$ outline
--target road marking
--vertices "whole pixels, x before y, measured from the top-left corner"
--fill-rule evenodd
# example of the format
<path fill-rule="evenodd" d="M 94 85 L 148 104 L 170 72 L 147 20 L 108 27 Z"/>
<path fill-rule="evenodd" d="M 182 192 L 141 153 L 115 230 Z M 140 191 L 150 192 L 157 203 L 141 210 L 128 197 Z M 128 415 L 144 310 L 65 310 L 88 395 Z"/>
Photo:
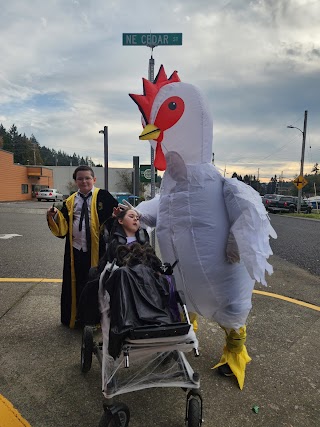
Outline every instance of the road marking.
<path fill-rule="evenodd" d="M 22 416 L 5 397 L 0 394 L 0 404 L 1 422 L 1 426 L 14 427 L 31 427 L 31 426 Z"/>
<path fill-rule="evenodd" d="M 16 234 L 0 234 L 0 239 L 10 239 L 14 237 L 22 237 L 22 235 Z"/>
<path fill-rule="evenodd" d="M 320 307 L 315 305 L 298 300 L 288 297 L 273 293 L 262 291 L 257 290 L 253 290 L 253 293 L 271 297 L 278 299 L 279 299 L 292 303 L 299 305 L 318 311 L 320 311 Z"/>
<path fill-rule="evenodd" d="M 295 304 L 317 311 L 320 311 L 320 307 L 312 304 L 274 293 L 267 292 L 258 290 L 253 290 L 253 293 L 270 297 L 286 301 Z M 0 278 L 0 282 L 14 282 L 31 283 L 29 282 L 38 283 L 62 283 L 62 279 L 37 278 Z"/>

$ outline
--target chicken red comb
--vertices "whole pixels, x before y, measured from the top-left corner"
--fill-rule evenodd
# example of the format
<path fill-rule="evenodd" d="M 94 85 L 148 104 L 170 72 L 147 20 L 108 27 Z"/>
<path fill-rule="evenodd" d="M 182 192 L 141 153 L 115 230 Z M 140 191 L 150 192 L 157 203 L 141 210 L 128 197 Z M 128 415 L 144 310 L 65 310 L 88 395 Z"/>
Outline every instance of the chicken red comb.
<path fill-rule="evenodd" d="M 174 71 L 168 79 L 165 71 L 163 65 L 161 65 L 158 73 L 153 83 L 147 79 L 143 78 L 143 95 L 129 94 L 129 95 L 138 106 L 140 111 L 144 118 L 147 125 L 149 122 L 150 116 L 153 103 L 156 96 L 160 89 L 165 85 L 170 84 L 176 82 L 180 82 L 180 78 L 178 76 L 177 71 Z"/>

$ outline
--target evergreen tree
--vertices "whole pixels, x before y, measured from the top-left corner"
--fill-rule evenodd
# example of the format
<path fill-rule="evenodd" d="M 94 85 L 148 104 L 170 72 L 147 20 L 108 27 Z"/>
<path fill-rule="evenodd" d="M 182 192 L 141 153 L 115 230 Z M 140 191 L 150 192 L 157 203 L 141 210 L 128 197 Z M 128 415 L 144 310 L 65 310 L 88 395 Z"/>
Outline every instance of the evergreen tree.
<path fill-rule="evenodd" d="M 315 173 L 316 176 L 318 174 L 319 170 L 319 165 L 320 164 L 316 163 L 315 164 L 313 167 L 312 171 L 310 171 Z"/>
<path fill-rule="evenodd" d="M 81 157 L 74 152 L 72 156 L 60 150 L 58 151 L 40 145 L 33 133 L 29 139 L 26 135 L 19 134 L 15 124 L 13 124 L 8 132 L 0 122 L 0 148 L 13 153 L 14 155 L 14 162 L 26 165 L 34 165 L 57 166 L 55 165 L 64 166 L 72 165 L 73 166 L 86 165 L 95 166 L 94 163 L 90 157 Z"/>

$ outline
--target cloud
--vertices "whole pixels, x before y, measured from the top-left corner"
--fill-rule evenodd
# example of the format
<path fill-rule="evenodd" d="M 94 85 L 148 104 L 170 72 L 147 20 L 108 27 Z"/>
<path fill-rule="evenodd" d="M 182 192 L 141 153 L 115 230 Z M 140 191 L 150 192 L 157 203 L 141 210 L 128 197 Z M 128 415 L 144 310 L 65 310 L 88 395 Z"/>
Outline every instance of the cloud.
<path fill-rule="evenodd" d="M 214 137 L 213 150 L 217 164 L 222 170 L 231 168 L 240 173 L 245 169 L 249 173 L 259 168 L 267 176 L 282 173 L 291 178 L 299 168 L 301 137 L 300 131 L 285 128 L 289 123 L 302 129 L 304 111 L 309 110 L 307 139 L 312 151 L 309 157 L 314 162 L 320 160 L 319 119 L 320 75 L 319 71 L 320 33 L 318 22 L 320 3 L 309 0 L 253 0 L 246 2 L 219 0 L 149 1 L 147 7 L 145 1 L 128 2 L 123 0 L 87 2 L 83 0 L 46 2 L 34 0 L 31 5 L 17 0 L 3 3 L 0 18 L 0 52 L 2 60 L 0 75 L 0 120 L 8 129 L 14 122 L 20 132 L 35 135 L 41 145 L 91 157 L 97 162 L 103 162 L 103 137 L 98 132 L 107 124 L 109 128 L 109 164 L 131 166 L 133 154 L 141 156 L 141 163 L 148 163 L 150 158 L 150 145 L 137 139 L 141 129 L 139 112 L 127 93 L 142 93 L 141 77 L 147 77 L 150 49 L 143 47 L 125 47 L 121 45 L 123 32 L 183 32 L 183 46 L 155 48 L 153 54 L 156 64 L 156 73 L 161 63 L 165 65 L 168 74 L 177 69 L 182 80 L 199 86 L 206 93 L 214 119 Z"/>

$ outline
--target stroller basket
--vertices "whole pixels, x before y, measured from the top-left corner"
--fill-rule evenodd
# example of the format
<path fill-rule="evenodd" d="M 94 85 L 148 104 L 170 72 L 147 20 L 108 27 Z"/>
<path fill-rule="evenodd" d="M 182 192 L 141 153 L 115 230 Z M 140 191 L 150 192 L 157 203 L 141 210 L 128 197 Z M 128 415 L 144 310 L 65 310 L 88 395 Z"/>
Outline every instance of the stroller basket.
<path fill-rule="evenodd" d="M 101 365 L 102 373 L 102 391 L 105 398 L 104 412 L 98 427 L 109 427 L 113 426 L 128 427 L 130 419 L 130 410 L 125 404 L 113 401 L 116 396 L 140 390 L 157 387 L 178 387 L 187 392 L 185 427 L 199 427 L 202 423 L 202 402 L 199 374 L 192 369 L 185 354 L 193 350 L 196 356 L 199 355 L 197 338 L 190 322 L 183 295 L 176 291 L 173 275 L 157 277 L 146 267 L 138 265 L 129 269 L 122 267 L 109 275 L 107 282 L 102 282 L 105 271 L 100 275 L 99 292 L 99 303 L 101 315 L 101 325 L 102 341 L 97 344 L 93 339 L 93 333 L 97 328 L 89 325 L 84 327 L 81 357 L 82 371 L 86 372 L 91 368 L 92 354 L 96 355 Z M 164 277 L 170 287 L 170 295 L 175 295 L 178 312 L 178 317 L 171 315 L 170 306 L 161 306 L 163 294 L 169 304 L 168 291 L 165 295 L 166 287 Z M 147 310 L 143 311 L 139 305 L 140 301 L 144 301 L 150 296 Z M 180 310 L 186 321 L 180 321 Z M 145 325 L 134 324 L 144 320 Z M 153 302 L 154 311 L 148 309 Z M 142 317 L 134 317 L 137 313 L 142 313 Z M 118 325 L 116 322 L 119 318 L 123 322 Z M 133 281 L 132 278 L 144 279 Z M 128 312 L 132 317 L 125 317 Z M 131 300 L 133 305 L 131 310 Z"/>
<path fill-rule="evenodd" d="M 153 338 L 159 338 L 188 335 L 190 329 L 190 325 L 187 323 L 183 323 L 182 322 L 163 326 L 153 327 L 144 326 L 138 327 L 134 329 L 129 332 L 128 338 L 132 340 L 144 339 Z"/>

